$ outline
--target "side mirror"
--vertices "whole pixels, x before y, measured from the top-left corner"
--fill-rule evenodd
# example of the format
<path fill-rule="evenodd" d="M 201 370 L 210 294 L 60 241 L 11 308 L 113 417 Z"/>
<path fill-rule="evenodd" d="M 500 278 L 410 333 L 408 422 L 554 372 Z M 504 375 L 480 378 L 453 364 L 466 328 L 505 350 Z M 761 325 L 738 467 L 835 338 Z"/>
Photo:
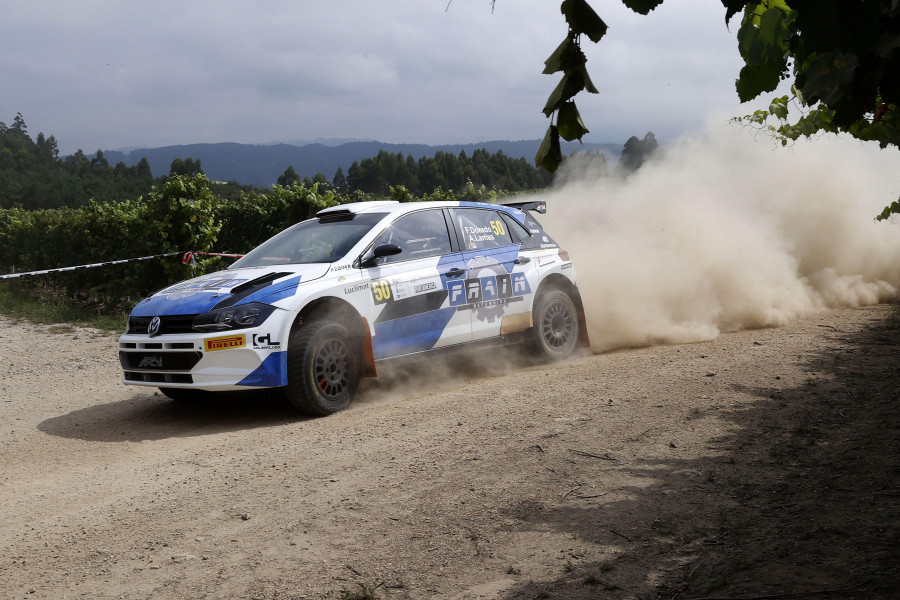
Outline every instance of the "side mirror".
<path fill-rule="evenodd" d="M 398 254 L 402 252 L 402 248 L 394 244 L 384 244 L 378 246 L 373 249 L 373 254 L 374 258 L 380 258 L 386 256 L 390 256 Z"/>
<path fill-rule="evenodd" d="M 378 259 L 386 256 L 390 256 L 398 254 L 402 252 L 402 248 L 394 244 L 382 244 L 369 251 L 360 261 L 360 268 L 366 268 L 376 266 Z"/>

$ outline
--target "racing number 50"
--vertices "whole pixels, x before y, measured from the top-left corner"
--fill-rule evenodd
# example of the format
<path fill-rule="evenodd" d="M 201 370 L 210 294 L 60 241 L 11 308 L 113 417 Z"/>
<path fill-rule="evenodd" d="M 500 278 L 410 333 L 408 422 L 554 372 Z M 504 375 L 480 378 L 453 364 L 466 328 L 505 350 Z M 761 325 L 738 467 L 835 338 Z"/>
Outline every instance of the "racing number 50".
<path fill-rule="evenodd" d="M 492 220 L 490 223 L 491 228 L 494 234 L 500 236 L 505 235 L 505 229 L 501 221 Z"/>
<path fill-rule="evenodd" d="M 374 300 L 376 304 L 387 303 L 391 298 L 391 289 L 389 281 L 386 280 L 372 281 L 372 291 Z"/>

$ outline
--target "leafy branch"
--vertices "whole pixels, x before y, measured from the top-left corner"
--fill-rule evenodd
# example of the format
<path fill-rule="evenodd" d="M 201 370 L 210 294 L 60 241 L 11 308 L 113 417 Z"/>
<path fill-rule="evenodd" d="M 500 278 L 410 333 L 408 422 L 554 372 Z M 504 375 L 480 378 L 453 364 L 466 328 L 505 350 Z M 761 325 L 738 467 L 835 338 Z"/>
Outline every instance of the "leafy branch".
<path fill-rule="evenodd" d="M 864 2 L 843 2 L 839 0 L 722 0 L 726 26 L 735 15 L 744 13 L 737 34 L 738 49 L 744 62 L 735 84 L 738 96 L 743 103 L 775 90 L 782 81 L 792 81 L 792 97 L 774 97 L 768 108 L 735 120 L 760 127 L 774 134 L 783 143 L 820 132 L 843 132 L 865 141 L 877 141 L 881 147 L 900 147 L 900 30 L 900 0 L 868 0 Z M 608 27 L 585 0 L 563 0 L 561 9 L 569 28 L 567 36 L 545 62 L 544 74 L 562 73 L 561 80 L 548 99 L 542 112 L 552 120 L 534 161 L 553 173 L 561 162 L 560 137 L 569 141 L 582 138 L 588 131 L 573 101 L 579 92 L 598 93 L 586 71 L 586 58 L 580 44 L 583 34 L 596 43 L 606 34 Z M 645 15 L 661 4 L 663 0 L 622 0 L 625 7 Z M 900 213 L 900 201 L 888 205 L 878 219 Z M 793 123 L 789 118 L 789 102 L 800 107 L 800 116 Z M 772 117 L 777 124 L 767 124 Z"/>
<path fill-rule="evenodd" d="M 736 13 L 744 12 L 737 38 L 744 65 L 735 85 L 740 99 L 746 101 L 775 90 L 781 81 L 793 77 L 792 95 L 773 98 L 767 110 L 760 110 L 734 120 L 768 130 L 784 145 L 801 137 L 809 137 L 821 132 L 846 133 L 860 140 L 877 142 L 882 149 L 891 146 L 900 149 L 900 85 L 896 76 L 900 69 L 900 3 L 895 0 L 873 0 L 862 3 L 825 2 L 809 0 L 721 0 L 726 8 L 726 24 Z M 900 202 L 894 202 L 875 218 L 882 220 L 900 212 Z M 789 106 L 799 107 L 799 116 L 792 122 Z"/>
<path fill-rule="evenodd" d="M 577 108 L 574 98 L 579 92 L 599 93 L 586 70 L 587 59 L 581 47 L 581 37 L 585 36 L 596 44 L 607 33 L 608 27 L 585 0 L 563 0 L 560 9 L 569 28 L 565 38 L 545 62 L 544 74 L 563 73 L 560 81 L 549 97 L 542 111 L 552 121 L 535 157 L 535 163 L 553 173 L 562 161 L 560 138 L 567 141 L 580 140 L 588 131 Z M 623 0 L 624 4 L 636 12 L 646 14 L 660 4 L 663 0 Z"/>

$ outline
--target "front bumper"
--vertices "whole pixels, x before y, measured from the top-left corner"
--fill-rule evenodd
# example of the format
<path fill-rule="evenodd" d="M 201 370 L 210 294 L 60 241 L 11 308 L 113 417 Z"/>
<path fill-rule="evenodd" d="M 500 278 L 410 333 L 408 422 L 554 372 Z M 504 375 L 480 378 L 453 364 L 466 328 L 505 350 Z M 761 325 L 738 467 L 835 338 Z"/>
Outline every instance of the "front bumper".
<path fill-rule="evenodd" d="M 123 383 L 130 385 L 197 389 L 215 391 L 272 387 L 286 385 L 286 347 L 281 340 L 274 340 L 272 335 L 258 329 L 236 330 L 230 333 L 162 335 L 154 337 L 138 334 L 124 334 L 119 339 L 119 359 L 124 372 Z"/>

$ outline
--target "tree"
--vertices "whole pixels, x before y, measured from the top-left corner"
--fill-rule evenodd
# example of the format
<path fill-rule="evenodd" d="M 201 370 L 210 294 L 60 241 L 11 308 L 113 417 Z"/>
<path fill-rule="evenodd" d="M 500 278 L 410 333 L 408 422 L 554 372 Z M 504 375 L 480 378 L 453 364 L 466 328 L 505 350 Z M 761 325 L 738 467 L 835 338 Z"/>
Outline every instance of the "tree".
<path fill-rule="evenodd" d="M 341 166 L 338 166 L 332 180 L 332 184 L 335 189 L 341 191 L 347 188 L 347 178 L 345 175 Z"/>
<path fill-rule="evenodd" d="M 830 129 L 880 141 L 883 145 L 900 143 L 897 109 L 900 99 L 900 5 L 896 0 L 873 0 L 851 3 L 834 0 L 722 0 L 727 9 L 726 22 L 743 9 L 742 23 L 737 35 L 741 54 L 745 62 L 736 85 L 740 100 L 746 101 L 773 90 L 793 72 L 795 97 L 803 107 L 819 104 L 820 129 Z"/>
<path fill-rule="evenodd" d="M 857 2 L 842 0 L 722 0 L 726 25 L 736 14 L 744 12 L 736 40 L 744 63 L 736 82 L 737 95 L 743 102 L 774 90 L 781 80 L 792 80 L 792 98 L 776 98 L 767 110 L 742 119 L 763 126 L 771 115 L 781 123 L 769 129 L 785 142 L 822 131 L 845 132 L 859 139 L 877 141 L 883 148 L 890 145 L 900 148 L 900 76 L 900 0 L 868 0 Z M 582 34 L 595 43 L 606 34 L 607 27 L 585 0 L 562 0 L 561 11 L 570 27 L 567 37 L 547 60 L 544 73 L 563 72 L 563 77 L 543 108 L 551 124 L 535 159 L 538 164 L 553 172 L 562 160 L 558 138 L 579 139 L 588 132 L 575 108 L 573 99 L 580 91 L 596 92 L 585 69 L 586 59 L 579 45 Z M 640 14 L 648 14 L 664 0 L 622 0 L 627 7 Z M 800 108 L 801 116 L 794 124 L 788 121 L 788 106 L 791 100 Z M 879 218 L 900 212 L 899 200 L 886 209 Z"/>
<path fill-rule="evenodd" d="M 288 186 L 292 184 L 300 182 L 300 176 L 296 172 L 291 164 L 277 179 L 277 185 L 282 186 Z"/>
<path fill-rule="evenodd" d="M 13 124 L 11 128 L 23 134 L 27 134 L 27 126 L 23 117 L 21 113 L 17 113 L 14 119 Z"/>
<path fill-rule="evenodd" d="M 389 191 L 402 189 L 414 196 L 428 195 L 438 188 L 452 192 L 462 193 L 469 189 L 469 184 L 495 190 L 503 190 L 511 192 L 542 188 L 550 184 L 552 177 L 548 171 L 535 167 L 523 158 L 510 158 L 501 149 L 492 155 L 482 148 L 474 151 L 470 159 L 464 150 L 456 154 L 438 150 L 433 157 L 423 156 L 416 160 L 411 155 L 393 154 L 383 150 L 374 157 L 364 159 L 351 165 L 345 181 L 346 189 L 370 194 L 399 193 Z M 344 175 L 340 168 L 334 179 L 337 188 L 338 174 Z"/>
<path fill-rule="evenodd" d="M 185 160 L 186 175 L 191 176 L 195 176 L 200 175 L 204 173 L 201 167 L 201 162 L 199 158 L 195 161 L 190 157 Z"/>
<path fill-rule="evenodd" d="M 775 90 L 780 81 L 793 77 L 792 95 L 773 99 L 767 111 L 759 111 L 736 120 L 764 127 L 772 132 L 785 144 L 802 136 L 810 137 L 820 131 L 847 133 L 861 140 L 878 142 L 881 148 L 900 146 L 900 3 L 896 0 L 867 0 L 863 2 L 847 2 L 839 0 L 721 0 L 727 9 L 726 22 L 743 9 L 742 22 L 737 34 L 740 52 L 745 64 L 736 83 L 737 92 L 743 102 Z M 900 212 L 900 200 L 889 205 L 877 218 L 881 220 Z M 799 109 L 800 116 L 793 124 L 788 116 L 791 103 Z M 765 125 L 769 117 L 775 117 L 777 125 Z"/>
<path fill-rule="evenodd" d="M 36 140 L 37 156 L 39 161 L 45 165 L 54 164 L 58 157 L 58 152 L 57 143 L 55 138 L 52 134 L 49 138 L 45 138 L 43 132 L 40 132 Z"/>
<path fill-rule="evenodd" d="M 64 160 L 64 164 L 72 173 L 79 174 L 84 174 L 90 171 L 91 165 L 91 160 L 87 158 L 82 149 L 79 149 L 72 155 L 67 156 Z"/>
<path fill-rule="evenodd" d="M 636 171 L 658 148 L 658 143 L 653 132 L 648 132 L 641 140 L 634 135 L 626 141 L 620 156 L 619 166 L 624 174 Z"/>
<path fill-rule="evenodd" d="M 141 176 L 134 167 L 127 167 L 121 163 L 112 168 L 100 149 L 94 157 L 86 156 L 82 149 L 60 160 L 56 137 L 39 132 L 33 142 L 27 132 L 27 126 L 21 113 L 17 113 L 11 128 L 0 122 L 0 207 L 20 206 L 28 210 L 65 207 L 79 207 L 92 198 L 98 202 L 119 201 L 137 197 L 150 191 L 152 180 L 146 163 L 147 177 Z"/>
<path fill-rule="evenodd" d="M 187 159 L 175 158 L 170 165 L 169 176 L 177 176 L 182 175 L 192 177 L 203 173 L 200 159 L 195 160 L 189 156 Z"/>
<path fill-rule="evenodd" d="M 137 174 L 139 178 L 144 179 L 152 179 L 152 174 L 150 166 L 146 156 L 141 158 L 141 159 L 137 165 Z"/>
<path fill-rule="evenodd" d="M 128 167 L 123 161 L 119 161 L 113 169 L 113 174 L 119 177 L 125 177 L 129 176 L 133 169 L 136 173 L 136 169 L 133 167 Z"/>
<path fill-rule="evenodd" d="M 92 169 L 105 170 L 109 169 L 109 164 L 103 155 L 102 150 L 98 149 L 96 153 L 95 158 L 91 159 L 91 165 Z"/>

